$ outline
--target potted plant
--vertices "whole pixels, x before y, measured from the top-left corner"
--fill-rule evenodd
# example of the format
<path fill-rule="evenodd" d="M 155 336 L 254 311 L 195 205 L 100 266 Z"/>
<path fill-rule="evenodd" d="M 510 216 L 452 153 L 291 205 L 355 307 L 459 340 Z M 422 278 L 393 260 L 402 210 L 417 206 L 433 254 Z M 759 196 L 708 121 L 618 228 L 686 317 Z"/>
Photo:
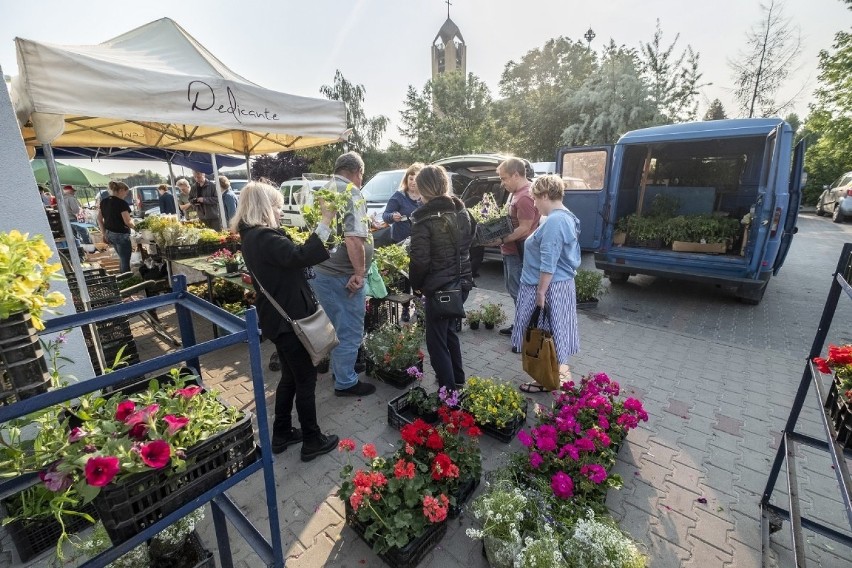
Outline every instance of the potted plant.
<path fill-rule="evenodd" d="M 484 194 L 480 202 L 468 208 L 472 218 L 477 222 L 476 233 L 472 246 L 480 246 L 484 243 L 495 241 L 511 233 L 513 229 L 508 212 L 508 202 L 502 208 L 497 204 L 493 194 L 489 192 Z"/>
<path fill-rule="evenodd" d="M 401 289 L 408 277 L 408 268 L 410 260 L 409 254 L 403 245 L 399 244 L 392 244 L 374 249 L 374 258 L 383 281 L 388 290 L 392 290 L 398 293 L 408 291 Z"/>
<path fill-rule="evenodd" d="M 618 450 L 629 430 L 635 428 L 640 421 L 647 421 L 648 416 L 640 401 L 634 398 L 619 399 L 620 386 L 603 373 L 584 376 L 578 385 L 568 381 L 556 392 L 552 409 L 540 409 L 537 413 L 537 425 L 528 433 L 524 430 L 517 435 L 519 440 L 528 450 L 528 459 L 525 464 L 525 472 L 551 480 L 551 497 L 561 500 L 572 500 L 582 506 L 597 507 L 604 502 L 608 488 L 621 486 L 621 478 L 609 472 L 614 465 Z M 571 428 L 562 428 L 564 424 L 576 425 Z"/>
<path fill-rule="evenodd" d="M 818 370 L 822 373 L 834 375 L 825 406 L 833 422 L 838 436 L 837 441 L 845 448 L 852 448 L 852 344 L 847 344 L 840 346 L 830 344 L 828 348 L 828 359 L 817 357 L 813 360 Z"/>
<path fill-rule="evenodd" d="M 469 326 L 471 330 L 475 330 L 479 329 L 480 322 L 482 318 L 482 313 L 478 310 L 467 310 L 466 313 L 466 317 Z"/>
<path fill-rule="evenodd" d="M 495 326 L 503 323 L 506 319 L 506 315 L 502 308 L 502 304 L 492 303 L 482 304 L 481 311 L 481 319 L 486 329 L 494 329 Z"/>
<path fill-rule="evenodd" d="M 668 220 L 666 227 L 666 241 L 670 243 L 673 251 L 682 252 L 695 252 L 723 254 L 740 231 L 740 220 L 712 215 L 689 215 L 674 217 Z"/>
<path fill-rule="evenodd" d="M 429 423 L 434 423 L 438 421 L 438 410 L 441 405 L 441 401 L 437 391 L 429 393 L 423 387 L 413 387 L 407 394 L 407 398 L 408 406 L 412 409 L 412 413 L 418 417 Z"/>
<path fill-rule="evenodd" d="M 425 335 L 425 329 L 418 324 L 404 325 L 388 322 L 366 336 L 363 343 L 367 358 L 368 373 L 377 378 L 400 388 L 407 386 L 422 375 L 424 354 L 421 348 Z"/>
<path fill-rule="evenodd" d="M 378 457 L 374 444 L 364 444 L 361 453 L 367 463 L 356 469 L 350 460 L 355 448 L 355 441 L 343 438 L 339 444 L 339 450 L 346 453 L 347 461 L 341 472 L 342 483 L 336 495 L 344 501 L 346 512 L 346 523 L 390 566 L 415 566 L 445 534 L 450 502 L 449 497 L 441 491 L 437 482 L 458 473 L 458 467 L 443 457 L 430 463 L 417 463 L 411 454 L 405 453 L 405 457 Z"/>
<path fill-rule="evenodd" d="M 466 381 L 464 390 L 460 400 L 461 408 L 471 414 L 477 423 L 486 433 L 499 440 L 507 443 L 511 441 L 526 421 L 527 402 L 513 385 L 492 379 L 473 376 Z"/>
<path fill-rule="evenodd" d="M 243 263 L 242 256 L 240 252 L 233 252 L 226 248 L 222 248 L 208 257 L 207 260 L 210 264 L 228 274 L 233 274 L 238 272 Z"/>
<path fill-rule="evenodd" d="M 596 307 L 600 298 L 608 291 L 607 287 L 603 285 L 603 276 L 602 272 L 580 269 L 576 273 L 574 279 L 576 295 L 577 308 L 583 308 Z"/>
<path fill-rule="evenodd" d="M 43 330 L 42 314 L 65 303 L 65 296 L 59 291 L 49 292 L 50 280 L 60 277 L 61 264 L 48 262 L 53 254 L 41 235 L 30 236 L 13 229 L 9 232 L 0 232 L 0 360 L 4 368 L 4 377 L 0 375 L 0 404 L 10 403 L 47 391 L 49 378 L 47 366 L 36 330 Z"/>
<path fill-rule="evenodd" d="M 516 558 L 524 548 L 523 535 L 535 530 L 536 524 L 542 520 L 535 512 L 536 501 L 520 488 L 506 481 L 494 484 L 489 491 L 480 496 L 472 502 L 471 508 L 474 518 L 480 523 L 481 529 L 471 528 L 466 530 L 468 537 L 482 539 L 484 550 L 490 566 L 494 568 L 514 568 Z"/>
<path fill-rule="evenodd" d="M 17 473 L 40 472 L 46 488 L 57 494 L 51 501 L 52 511 L 59 521 L 64 514 L 74 514 L 74 508 L 82 502 L 92 501 L 113 542 L 122 542 L 149 524 L 205 491 L 210 477 L 227 476 L 250 464 L 256 457 L 250 414 L 219 402 L 216 391 L 206 391 L 174 368 L 169 375 L 151 381 L 137 393 L 126 396 L 120 391 L 107 395 L 90 394 L 81 396 L 75 405 L 63 404 L 22 419 L 0 436 L 0 471 Z M 28 425 L 38 431 L 32 445 L 22 445 L 21 433 Z M 212 462 L 211 455 L 223 456 Z"/>

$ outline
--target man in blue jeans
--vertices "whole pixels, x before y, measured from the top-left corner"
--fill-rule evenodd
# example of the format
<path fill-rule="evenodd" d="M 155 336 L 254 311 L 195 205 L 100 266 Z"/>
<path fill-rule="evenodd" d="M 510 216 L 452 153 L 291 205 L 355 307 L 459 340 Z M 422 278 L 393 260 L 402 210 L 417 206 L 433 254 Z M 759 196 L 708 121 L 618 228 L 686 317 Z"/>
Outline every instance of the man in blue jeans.
<path fill-rule="evenodd" d="M 370 235 L 365 201 L 360 191 L 363 180 L 364 164 L 360 155 L 354 152 L 348 152 L 338 157 L 335 164 L 334 179 L 327 188 L 349 195 L 348 205 L 343 214 L 342 222 L 338 218 L 338 231 L 342 228 L 344 242 L 332 251 L 329 259 L 313 268 L 317 276 L 311 282 L 318 299 L 334 326 L 340 343 L 331 353 L 331 366 L 335 380 L 335 396 L 365 396 L 375 392 L 376 386 L 359 381 L 355 366 L 359 347 L 363 338 L 366 295 L 364 288 L 366 269 L 372 262 L 373 246 Z"/>

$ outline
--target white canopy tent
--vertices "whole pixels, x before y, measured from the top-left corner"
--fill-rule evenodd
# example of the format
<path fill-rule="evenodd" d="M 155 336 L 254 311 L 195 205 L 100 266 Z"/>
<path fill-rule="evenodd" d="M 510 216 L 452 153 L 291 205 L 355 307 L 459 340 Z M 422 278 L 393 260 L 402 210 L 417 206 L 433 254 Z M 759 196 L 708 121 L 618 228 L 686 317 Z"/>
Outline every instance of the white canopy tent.
<path fill-rule="evenodd" d="M 164 17 L 94 46 L 63 46 L 16 38 L 19 75 L 12 80 L 11 96 L 26 144 L 32 157 L 36 145 L 42 145 L 54 186 L 58 188 L 52 147 L 153 147 L 230 154 L 248 155 L 292 150 L 338 142 L 346 139 L 346 114 L 343 102 L 297 96 L 268 90 L 232 72 L 174 21 Z M 84 305 L 90 304 L 75 246 L 69 248 Z M 73 235 L 61 201 L 59 209 L 66 235 Z"/>

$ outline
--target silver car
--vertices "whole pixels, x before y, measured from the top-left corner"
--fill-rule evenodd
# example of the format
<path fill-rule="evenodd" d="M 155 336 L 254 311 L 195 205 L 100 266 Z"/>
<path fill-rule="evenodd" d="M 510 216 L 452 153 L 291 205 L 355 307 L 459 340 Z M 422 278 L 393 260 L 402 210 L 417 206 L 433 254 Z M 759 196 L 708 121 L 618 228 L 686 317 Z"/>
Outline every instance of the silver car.
<path fill-rule="evenodd" d="M 830 212 L 832 213 L 832 218 L 835 223 L 842 223 L 846 217 L 852 216 L 852 172 L 847 172 L 842 175 L 829 186 L 826 186 L 819 199 L 816 208 L 816 215 L 823 216 Z"/>

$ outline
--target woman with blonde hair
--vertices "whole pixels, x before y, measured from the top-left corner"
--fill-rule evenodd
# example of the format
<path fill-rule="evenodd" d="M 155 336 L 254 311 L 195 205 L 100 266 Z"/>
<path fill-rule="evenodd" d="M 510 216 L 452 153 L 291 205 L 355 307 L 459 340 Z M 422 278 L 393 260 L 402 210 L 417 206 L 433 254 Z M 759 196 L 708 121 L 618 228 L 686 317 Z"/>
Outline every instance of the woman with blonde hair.
<path fill-rule="evenodd" d="M 385 210 L 382 215 L 383 221 L 391 226 L 391 238 L 395 244 L 401 242 L 410 236 L 411 230 L 411 223 L 410 216 L 422 203 L 420 193 L 417 186 L 416 177 L 420 170 L 425 166 L 421 162 L 416 162 L 408 167 L 402 179 L 399 190 L 394 193 L 387 202 Z"/>
<path fill-rule="evenodd" d="M 315 399 L 317 372 L 308 353 L 292 328 L 262 290 L 271 296 L 293 320 L 301 319 L 317 312 L 317 302 L 307 280 L 309 268 L 330 258 L 326 243 L 331 234 L 330 226 L 335 212 L 322 206 L 320 223 L 303 245 L 297 245 L 280 227 L 280 214 L 283 203 L 283 195 L 272 186 L 261 182 L 250 182 L 243 189 L 231 226 L 241 237 L 243 259 L 251 275 L 257 295 L 256 305 L 263 335 L 274 343 L 280 359 L 282 376 L 276 390 L 271 452 L 278 454 L 293 444 L 302 443 L 301 461 L 309 461 L 334 449 L 339 441 L 337 435 L 324 435 L 318 426 Z M 293 428 L 291 413 L 294 401 L 301 429 Z"/>
<path fill-rule="evenodd" d="M 97 219 L 104 243 L 112 244 L 120 261 L 120 269 L 122 273 L 130 271 L 130 260 L 132 252 L 132 245 L 130 239 L 131 229 L 135 226 L 130 214 L 130 206 L 125 199 L 129 191 L 128 186 L 122 182 L 110 181 L 108 186 L 110 194 L 100 202 Z"/>
<path fill-rule="evenodd" d="M 563 205 L 564 183 L 560 176 L 551 174 L 537 178 L 530 191 L 535 205 L 543 220 L 524 244 L 523 263 L 512 335 L 512 346 L 520 350 L 525 330 L 530 323 L 537 327 L 550 331 L 553 336 L 560 368 L 560 381 L 571 380 L 568 359 L 579 351 L 579 338 L 576 309 L 576 293 L 574 277 L 582 259 L 578 238 L 581 221 Z M 548 390 L 535 382 L 521 384 L 520 390 L 532 393 Z M 529 322 L 537 306 L 542 308 L 538 322 Z"/>

